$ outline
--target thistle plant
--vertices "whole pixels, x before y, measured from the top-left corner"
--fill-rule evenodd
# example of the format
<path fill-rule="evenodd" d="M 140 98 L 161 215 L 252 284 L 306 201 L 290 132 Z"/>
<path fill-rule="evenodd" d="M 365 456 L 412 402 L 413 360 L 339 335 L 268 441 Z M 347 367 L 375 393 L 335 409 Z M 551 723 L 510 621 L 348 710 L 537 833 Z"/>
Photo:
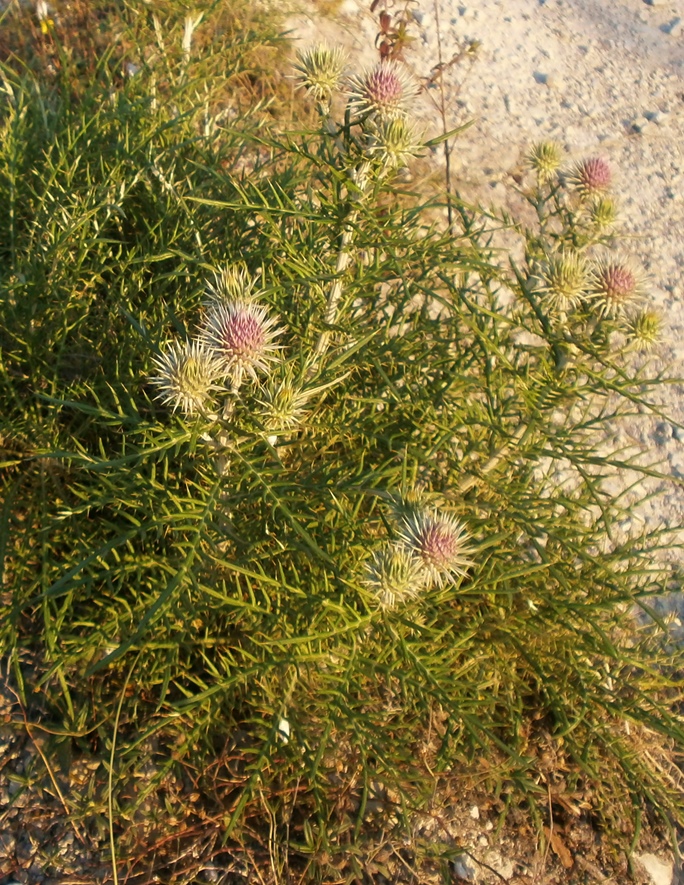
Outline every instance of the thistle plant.
<path fill-rule="evenodd" d="M 329 54 L 301 55 L 297 77 L 323 103 L 315 127 L 282 132 L 278 118 L 253 101 L 224 129 L 203 125 L 223 107 L 227 71 L 252 71 L 229 39 L 183 58 L 184 13 L 163 37 L 177 52 L 126 80 L 93 75 L 81 103 L 69 104 L 48 75 L 37 88 L 26 70 L 6 73 L 14 96 L 1 107 L 0 199 L 12 209 L 0 217 L 2 498 L 1 643 L 32 722 L 49 710 L 48 732 L 99 758 L 91 790 L 64 797 L 79 821 L 92 814 L 111 820 L 111 842 L 120 858 L 139 835 L 140 796 L 191 782 L 221 862 L 292 846 L 290 876 L 304 882 L 359 878 L 358 853 L 378 829 L 368 810 L 371 785 L 395 789 L 408 815 L 452 777 L 461 787 L 472 777 L 507 809 L 528 809 L 543 834 L 551 781 L 554 801 L 579 804 L 628 843 L 645 814 L 684 825 L 684 802 L 667 777 L 639 751 L 645 733 L 653 755 L 683 744 L 681 672 L 684 659 L 650 604 L 680 578 L 664 558 L 671 539 L 661 527 L 627 538 L 614 531 L 637 506 L 611 487 L 617 475 L 660 481 L 672 481 L 657 465 L 610 448 L 609 431 L 624 416 L 663 416 L 655 397 L 662 382 L 633 351 L 655 346 L 660 324 L 613 250 L 617 231 L 595 220 L 609 177 L 593 160 L 575 185 L 545 150 L 522 188 L 536 214 L 531 223 L 496 218 L 453 197 L 454 230 L 436 224 L 433 198 L 404 193 L 394 176 L 418 148 L 409 111 L 414 88 L 401 65 L 385 62 L 336 89 Z M 521 261 L 492 247 L 492 236 L 502 225 L 522 240 Z M 147 777 L 136 799 L 129 787 Z"/>

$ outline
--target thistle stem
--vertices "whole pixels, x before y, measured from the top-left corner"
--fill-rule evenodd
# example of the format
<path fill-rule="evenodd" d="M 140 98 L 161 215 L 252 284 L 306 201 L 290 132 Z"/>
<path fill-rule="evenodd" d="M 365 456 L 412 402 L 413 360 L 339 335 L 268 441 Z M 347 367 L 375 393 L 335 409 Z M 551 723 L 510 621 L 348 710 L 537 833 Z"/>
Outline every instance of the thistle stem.
<path fill-rule="evenodd" d="M 349 249 L 353 238 L 353 228 L 352 223 L 356 217 L 356 213 L 353 213 L 348 220 L 347 225 L 343 231 L 335 269 L 336 277 L 330 289 L 323 318 L 326 325 L 332 325 L 336 320 L 338 305 L 343 292 L 342 277 L 350 262 L 351 254 Z M 314 349 L 314 362 L 324 354 L 329 344 L 330 332 L 325 329 L 320 335 Z"/>

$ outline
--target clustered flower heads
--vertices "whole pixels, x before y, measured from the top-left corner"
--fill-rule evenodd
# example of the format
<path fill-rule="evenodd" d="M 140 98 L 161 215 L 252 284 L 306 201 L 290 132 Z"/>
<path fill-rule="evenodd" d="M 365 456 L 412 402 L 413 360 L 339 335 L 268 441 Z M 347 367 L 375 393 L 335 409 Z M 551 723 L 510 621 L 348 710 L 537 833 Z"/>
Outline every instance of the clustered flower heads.
<path fill-rule="evenodd" d="M 376 118 L 381 121 L 392 120 L 407 116 L 418 90 L 415 82 L 405 67 L 401 63 L 391 60 L 383 60 L 359 74 L 349 78 L 347 89 L 350 110 L 354 116 Z"/>
<path fill-rule="evenodd" d="M 158 389 L 158 398 L 188 416 L 208 413 L 214 393 L 227 390 L 226 381 L 237 391 L 246 375 L 255 382 L 260 374 L 268 375 L 281 347 L 274 341 L 284 330 L 277 326 L 277 318 L 270 315 L 267 307 L 259 303 L 253 293 L 256 283 L 243 268 L 228 268 L 215 272 L 213 279 L 207 282 L 208 306 L 196 340 L 189 342 L 172 342 L 164 353 L 154 359 L 157 372 L 150 380 Z"/>
<path fill-rule="evenodd" d="M 338 87 L 346 62 L 345 54 L 338 48 L 330 48 L 325 43 L 297 52 L 297 61 L 294 67 L 297 74 L 299 85 L 307 89 L 314 99 L 321 102 L 329 102 L 333 94 Z"/>
<path fill-rule="evenodd" d="M 430 509 L 417 505 L 396 512 L 395 517 L 398 523 L 397 540 L 386 544 L 376 552 L 366 564 L 363 581 L 375 594 L 379 604 L 387 608 L 406 603 L 415 598 L 423 591 L 442 586 L 466 575 L 467 571 L 473 564 L 471 557 L 473 551 L 469 543 L 471 535 L 458 519 L 435 508 Z"/>

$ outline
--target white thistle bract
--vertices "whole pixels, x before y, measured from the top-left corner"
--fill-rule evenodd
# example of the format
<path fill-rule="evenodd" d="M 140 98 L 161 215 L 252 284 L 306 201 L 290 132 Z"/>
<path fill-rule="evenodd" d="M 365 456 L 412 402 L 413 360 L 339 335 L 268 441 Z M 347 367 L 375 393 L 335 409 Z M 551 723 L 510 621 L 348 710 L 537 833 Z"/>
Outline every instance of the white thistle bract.
<path fill-rule="evenodd" d="M 250 275 L 245 265 L 229 265 L 214 271 L 212 279 L 206 281 L 207 305 L 212 306 L 222 302 L 239 300 L 246 301 L 253 299 L 259 294 L 255 290 L 259 281 L 259 277 Z"/>
<path fill-rule="evenodd" d="M 305 88 L 318 102 L 329 102 L 339 84 L 346 62 L 346 58 L 343 52 L 338 48 L 330 48 L 325 43 L 297 52 L 297 61 L 294 66 L 299 85 Z"/>
<path fill-rule="evenodd" d="M 406 68 L 396 61 L 381 61 L 373 67 L 349 79 L 347 90 L 350 111 L 354 117 L 376 117 L 380 120 L 389 120 L 408 115 L 414 99 L 418 92 L 418 87 Z"/>
<path fill-rule="evenodd" d="M 410 160 L 419 154 L 423 144 L 414 125 L 404 117 L 398 117 L 394 119 L 382 120 L 370 133 L 369 152 L 380 160 L 386 166 L 392 168 L 399 168 L 407 165 Z"/>
<path fill-rule="evenodd" d="M 388 544 L 373 553 L 370 561 L 366 563 L 362 583 L 372 591 L 382 608 L 393 608 L 416 598 L 425 585 L 424 571 L 421 562 L 404 546 L 396 544 Z"/>
<path fill-rule="evenodd" d="M 157 374 L 149 379 L 158 389 L 157 398 L 171 406 L 174 412 L 179 408 L 187 417 L 204 412 L 210 401 L 213 391 L 221 389 L 216 382 L 225 375 L 225 366 L 223 361 L 197 341 L 191 342 L 173 342 L 163 354 L 154 358 Z"/>
<path fill-rule="evenodd" d="M 542 294 L 546 305 L 550 310 L 564 312 L 573 310 L 580 306 L 586 297 L 591 285 L 591 275 L 585 259 L 577 253 L 567 252 L 549 258 L 542 268 L 537 288 Z"/>
<path fill-rule="evenodd" d="M 470 557 L 473 551 L 467 543 L 471 536 L 462 523 L 454 517 L 435 510 L 430 511 L 424 510 L 416 510 L 404 517 L 400 532 L 401 540 L 407 550 L 419 561 L 427 583 L 440 587 L 458 577 L 463 577 L 473 563 Z"/>
<path fill-rule="evenodd" d="M 279 346 L 274 343 L 275 338 L 284 330 L 277 327 L 277 318 L 269 317 L 267 308 L 253 301 L 234 300 L 217 302 L 208 312 L 201 330 L 201 340 L 208 349 L 223 361 L 225 372 L 230 377 L 235 388 L 239 387 L 246 373 L 255 381 L 259 373 L 268 374 L 272 362 L 276 359 Z"/>

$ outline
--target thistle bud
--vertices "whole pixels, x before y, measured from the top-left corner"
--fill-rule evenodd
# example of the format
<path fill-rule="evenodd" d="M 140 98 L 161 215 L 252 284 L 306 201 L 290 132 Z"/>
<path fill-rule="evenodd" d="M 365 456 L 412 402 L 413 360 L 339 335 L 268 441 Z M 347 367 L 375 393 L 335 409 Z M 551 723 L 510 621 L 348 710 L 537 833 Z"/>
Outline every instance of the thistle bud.
<path fill-rule="evenodd" d="M 150 380 L 159 390 L 157 398 L 171 406 L 174 413 L 178 408 L 187 416 L 199 414 L 205 411 L 211 399 L 212 392 L 221 388 L 216 382 L 226 374 L 225 363 L 213 353 L 198 342 L 173 342 L 164 354 L 153 358 L 158 372 Z"/>
<path fill-rule="evenodd" d="M 553 180 L 561 164 L 563 156 L 562 148 L 556 143 L 549 141 L 539 143 L 532 148 L 527 158 L 528 163 L 536 173 L 540 184 L 546 184 Z"/>
<path fill-rule="evenodd" d="M 345 56 L 339 48 L 332 49 L 325 44 L 321 44 L 297 53 L 297 61 L 294 67 L 299 85 L 305 88 L 318 102 L 329 102 L 338 86 L 345 66 L 346 60 Z"/>
<path fill-rule="evenodd" d="M 552 257 L 543 265 L 537 289 L 542 293 L 545 302 L 550 310 L 554 311 L 565 312 L 576 309 L 584 301 L 591 283 L 591 278 L 587 264 L 582 256 L 574 252 L 567 252 Z"/>
<path fill-rule="evenodd" d="M 640 312 L 630 321 L 630 336 L 637 350 L 644 352 L 648 352 L 654 349 L 661 340 L 662 336 L 662 321 L 661 316 L 654 310 L 648 309 Z"/>
<path fill-rule="evenodd" d="M 387 544 L 379 550 L 375 551 L 371 559 L 366 565 L 362 581 L 375 595 L 378 603 L 384 608 L 393 608 L 417 598 L 425 583 L 421 563 L 405 546 L 394 544 Z"/>

